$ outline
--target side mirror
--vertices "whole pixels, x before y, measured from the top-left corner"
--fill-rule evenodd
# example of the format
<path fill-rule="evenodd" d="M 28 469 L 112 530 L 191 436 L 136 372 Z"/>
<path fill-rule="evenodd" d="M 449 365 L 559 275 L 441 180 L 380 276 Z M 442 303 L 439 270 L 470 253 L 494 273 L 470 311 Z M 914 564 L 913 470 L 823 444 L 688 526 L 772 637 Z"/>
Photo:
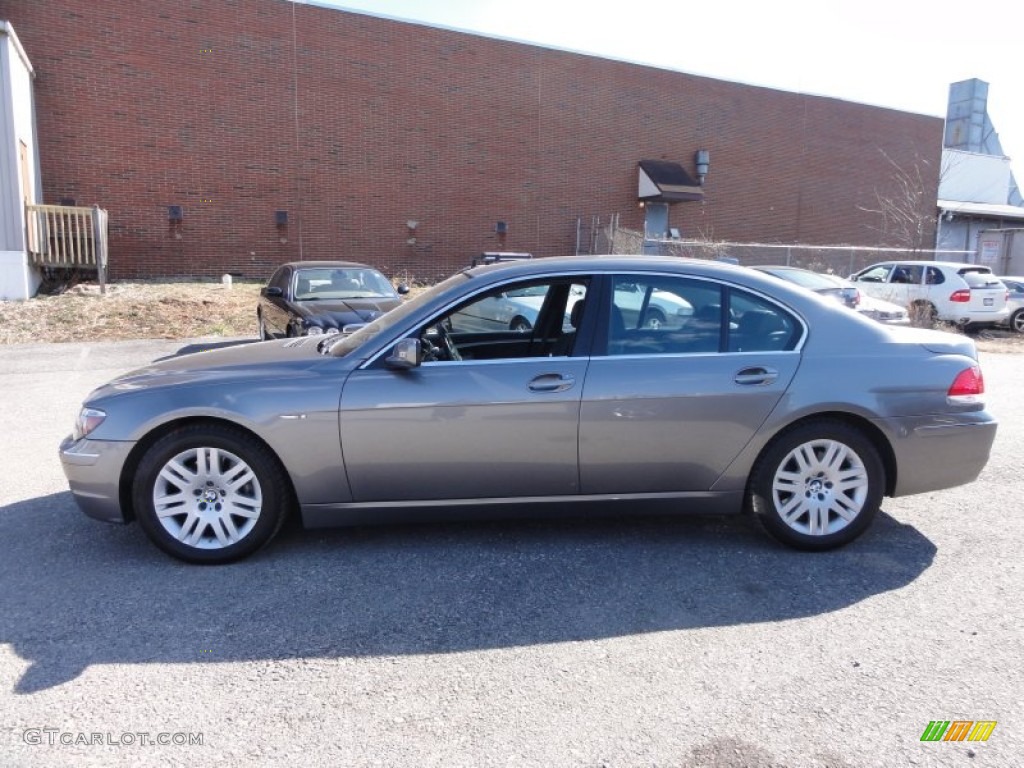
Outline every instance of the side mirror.
<path fill-rule="evenodd" d="M 390 354 L 385 360 L 386 365 L 390 368 L 397 370 L 408 370 L 419 366 L 422 361 L 422 350 L 420 340 L 412 338 L 399 340 L 394 346 Z"/>
<path fill-rule="evenodd" d="M 396 290 L 399 295 L 404 295 L 410 293 L 410 288 L 406 283 L 402 283 L 397 286 Z"/>
<path fill-rule="evenodd" d="M 271 287 L 266 287 L 261 290 L 261 294 L 266 297 L 279 297 L 283 295 L 283 290 L 278 286 L 269 286 Z"/>

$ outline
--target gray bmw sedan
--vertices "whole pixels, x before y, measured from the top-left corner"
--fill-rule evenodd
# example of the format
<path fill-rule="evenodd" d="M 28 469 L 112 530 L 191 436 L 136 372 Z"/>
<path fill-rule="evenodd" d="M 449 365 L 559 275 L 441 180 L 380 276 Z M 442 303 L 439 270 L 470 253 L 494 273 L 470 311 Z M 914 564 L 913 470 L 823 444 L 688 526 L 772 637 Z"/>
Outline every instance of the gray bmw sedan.
<path fill-rule="evenodd" d="M 997 424 L 985 409 L 983 380 L 972 339 L 950 333 L 879 325 L 807 291 L 744 267 L 676 258 L 611 256 L 552 258 L 479 267 L 462 271 L 351 334 L 269 341 L 173 358 L 123 376 L 90 393 L 60 453 L 71 490 L 84 513 L 107 522 L 138 521 L 157 547 L 176 557 L 196 563 L 224 563 L 249 555 L 272 540 L 289 514 L 311 527 L 475 516 L 625 513 L 751 513 L 775 538 L 793 547 L 822 551 L 851 541 L 867 529 L 885 497 L 933 491 L 972 482 L 986 465 Z M 475 305 L 525 292 L 535 299 L 538 314 L 529 329 L 466 327 Z M 690 310 L 653 324 L 647 314 L 668 298 Z"/>

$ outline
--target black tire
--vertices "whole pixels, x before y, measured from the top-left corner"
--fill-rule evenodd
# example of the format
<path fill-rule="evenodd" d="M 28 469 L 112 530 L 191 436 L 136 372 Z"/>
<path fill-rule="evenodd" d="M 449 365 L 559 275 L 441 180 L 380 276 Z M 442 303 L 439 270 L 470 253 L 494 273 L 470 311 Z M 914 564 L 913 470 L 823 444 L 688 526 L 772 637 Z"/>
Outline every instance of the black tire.
<path fill-rule="evenodd" d="M 526 319 L 520 316 L 516 316 L 510 323 L 509 327 L 511 331 L 526 333 L 532 331 L 532 324 Z"/>
<path fill-rule="evenodd" d="M 290 485 L 281 464 L 270 450 L 247 433 L 231 425 L 203 424 L 179 428 L 158 439 L 145 453 L 136 472 L 132 490 L 134 509 L 141 526 L 155 545 L 171 556 L 191 563 L 223 564 L 244 558 L 267 544 L 279 531 L 291 504 Z M 163 517 L 157 514 L 157 493 L 162 493 L 165 504 Z M 167 471 L 172 461 L 177 462 L 174 471 Z M 199 462 L 211 462 L 205 469 Z"/>
<path fill-rule="evenodd" d="M 267 332 L 263 316 L 261 312 L 257 313 L 258 334 L 260 341 L 264 341 L 269 340 L 270 336 Z"/>
<path fill-rule="evenodd" d="M 662 311 L 656 308 L 649 308 L 645 314 L 644 327 L 650 329 L 658 329 L 664 327 L 667 321 L 667 319 Z"/>
<path fill-rule="evenodd" d="M 934 305 L 927 301 L 918 301 L 911 304 L 909 314 L 911 325 L 915 327 L 932 328 L 938 320 L 938 312 Z"/>
<path fill-rule="evenodd" d="M 862 431 L 843 422 L 823 419 L 800 424 L 776 437 L 764 450 L 756 462 L 748 484 L 747 510 L 755 515 L 770 534 L 781 542 L 798 549 L 813 551 L 823 551 L 841 546 L 857 538 L 868 528 L 881 505 L 885 483 L 885 471 L 877 448 Z M 836 487 L 842 477 L 855 484 L 839 493 Z M 777 475 L 780 479 L 780 489 L 774 488 Z"/>

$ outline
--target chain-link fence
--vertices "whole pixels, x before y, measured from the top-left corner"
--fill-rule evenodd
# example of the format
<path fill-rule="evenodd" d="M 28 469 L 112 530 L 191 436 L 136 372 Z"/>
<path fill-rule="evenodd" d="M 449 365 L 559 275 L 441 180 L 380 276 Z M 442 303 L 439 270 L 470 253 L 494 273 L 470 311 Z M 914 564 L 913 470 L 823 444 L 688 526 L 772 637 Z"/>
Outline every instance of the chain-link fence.
<path fill-rule="evenodd" d="M 856 246 L 817 246 L 776 244 L 691 241 L 675 239 L 653 240 L 637 231 L 616 227 L 614 216 L 607 225 L 605 236 L 593 239 L 607 248 L 603 253 L 637 254 L 641 253 L 718 260 L 730 260 L 745 266 L 772 265 L 784 265 L 798 267 L 818 272 L 847 276 L 877 262 L 897 260 L 927 260 L 969 262 L 975 261 L 975 253 L 970 251 L 932 250 L 888 248 L 875 248 Z"/>

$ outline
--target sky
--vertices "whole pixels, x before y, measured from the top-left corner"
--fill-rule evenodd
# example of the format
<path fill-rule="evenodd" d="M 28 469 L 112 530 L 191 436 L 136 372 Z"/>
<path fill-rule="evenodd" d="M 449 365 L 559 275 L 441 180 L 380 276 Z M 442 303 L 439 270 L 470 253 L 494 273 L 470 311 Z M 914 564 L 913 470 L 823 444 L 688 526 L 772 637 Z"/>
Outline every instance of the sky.
<path fill-rule="evenodd" d="M 664 0 L 660 3 L 600 2 L 593 0 L 304 0 L 312 4 L 330 6 L 644 64 L 687 73 L 944 117 L 950 83 L 977 77 L 989 83 L 988 111 L 1006 154 L 1015 160 L 1012 166 L 1018 179 L 1024 175 L 1024 28 L 1024 2 L 989 3 L 942 0 L 704 0 Z"/>

